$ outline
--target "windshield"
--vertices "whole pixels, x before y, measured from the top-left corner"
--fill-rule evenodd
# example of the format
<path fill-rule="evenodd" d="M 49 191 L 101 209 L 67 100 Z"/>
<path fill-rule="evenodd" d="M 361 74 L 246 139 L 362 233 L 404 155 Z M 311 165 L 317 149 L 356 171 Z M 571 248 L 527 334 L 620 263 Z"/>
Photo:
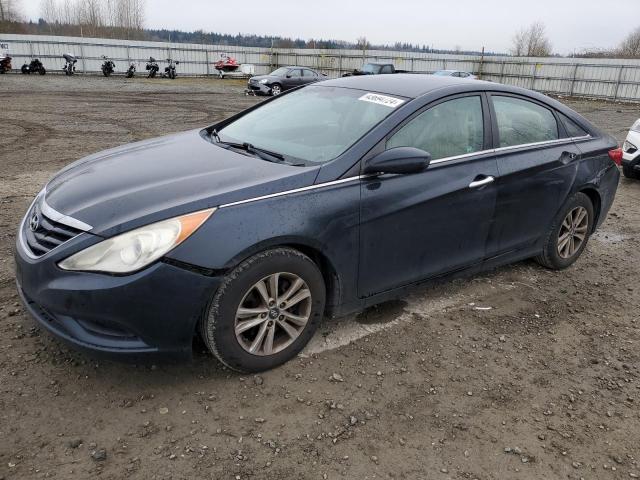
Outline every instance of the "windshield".
<path fill-rule="evenodd" d="M 366 73 L 373 74 L 378 74 L 380 71 L 382 66 L 381 65 L 371 64 L 365 64 L 363 67 L 362 71 Z"/>
<path fill-rule="evenodd" d="M 285 76 L 289 69 L 284 67 L 280 68 L 279 68 L 269 74 L 269 75 L 274 76 L 280 77 Z"/>
<path fill-rule="evenodd" d="M 440 70 L 442 71 L 437 71 L 433 73 L 433 75 L 438 76 L 450 76 L 455 72 L 446 70 Z"/>
<path fill-rule="evenodd" d="M 218 132 L 221 140 L 240 144 L 247 143 L 258 148 L 281 154 L 291 160 L 301 160 L 306 163 L 317 164 L 326 162 L 335 158 L 344 152 L 367 132 L 402 104 L 405 100 L 359 90 L 333 87 L 309 86 L 278 98 L 248 113 L 225 127 Z"/>

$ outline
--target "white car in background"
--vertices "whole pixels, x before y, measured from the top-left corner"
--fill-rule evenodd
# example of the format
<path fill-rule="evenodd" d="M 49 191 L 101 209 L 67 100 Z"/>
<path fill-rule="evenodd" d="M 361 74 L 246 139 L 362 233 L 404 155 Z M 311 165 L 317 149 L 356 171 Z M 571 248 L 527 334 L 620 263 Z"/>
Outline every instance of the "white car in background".
<path fill-rule="evenodd" d="M 457 70 L 440 70 L 433 73 L 433 75 L 438 76 L 449 76 L 461 78 L 473 79 L 477 79 L 476 76 L 469 72 Z"/>
<path fill-rule="evenodd" d="M 640 179 L 640 119 L 638 119 L 631 128 L 623 145 L 623 156 L 622 161 L 623 173 L 625 177 L 630 178 Z"/>

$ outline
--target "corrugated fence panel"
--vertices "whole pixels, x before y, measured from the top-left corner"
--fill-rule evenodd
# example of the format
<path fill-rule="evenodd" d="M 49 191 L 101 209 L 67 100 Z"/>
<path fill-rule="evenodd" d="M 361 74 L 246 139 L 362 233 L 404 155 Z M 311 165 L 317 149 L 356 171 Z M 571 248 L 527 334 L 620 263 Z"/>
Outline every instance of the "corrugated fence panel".
<path fill-rule="evenodd" d="M 615 59 L 529 58 L 498 56 L 449 55 L 425 53 L 367 50 L 364 54 L 359 50 L 285 49 L 201 44 L 187 44 L 125 40 L 55 36 L 0 34 L 0 42 L 8 43 L 14 66 L 18 67 L 34 58 L 39 58 L 49 71 L 61 71 L 64 64 L 63 53 L 70 53 L 78 57 L 77 72 L 98 73 L 105 54 L 116 63 L 116 72 L 123 73 L 131 62 L 136 63 L 139 71 L 143 70 L 150 57 L 154 57 L 164 70 L 168 58 L 181 62 L 177 70 L 180 75 L 207 75 L 216 74 L 213 64 L 227 54 L 236 57 L 239 62 L 254 64 L 256 74 L 264 74 L 280 66 L 297 65 L 315 68 L 330 77 L 336 77 L 361 67 L 364 62 L 392 62 L 397 69 L 430 74 L 443 68 L 469 71 L 488 80 L 550 93 L 632 101 L 640 101 L 640 60 Z"/>

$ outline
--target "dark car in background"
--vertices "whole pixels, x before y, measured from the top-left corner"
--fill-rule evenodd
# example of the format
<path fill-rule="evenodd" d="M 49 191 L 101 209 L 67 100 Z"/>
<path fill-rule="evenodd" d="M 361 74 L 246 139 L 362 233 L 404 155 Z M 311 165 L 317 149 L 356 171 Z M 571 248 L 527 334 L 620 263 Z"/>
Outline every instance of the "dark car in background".
<path fill-rule="evenodd" d="M 251 77 L 248 82 L 247 93 L 257 95 L 269 95 L 276 96 L 287 90 L 304 85 L 322 80 L 326 75 L 306 67 L 292 66 L 278 68 L 267 75 L 262 75 Z"/>
<path fill-rule="evenodd" d="M 118 357 L 189 356 L 197 332 L 218 360 L 235 370 L 255 372 L 277 366 L 301 352 L 325 316 L 341 316 L 398 296 L 414 285 L 480 271 L 532 257 L 545 267 L 563 270 L 580 257 L 591 235 L 605 219 L 614 199 L 620 174 L 612 159 L 623 156 L 616 141 L 563 104 L 533 91 L 491 83 L 428 75 L 374 75 L 328 80 L 275 97 L 209 127 L 131 144 L 94 154 L 63 169 L 47 183 L 29 208 L 19 228 L 15 260 L 18 291 L 27 309 L 44 328 L 77 347 Z"/>

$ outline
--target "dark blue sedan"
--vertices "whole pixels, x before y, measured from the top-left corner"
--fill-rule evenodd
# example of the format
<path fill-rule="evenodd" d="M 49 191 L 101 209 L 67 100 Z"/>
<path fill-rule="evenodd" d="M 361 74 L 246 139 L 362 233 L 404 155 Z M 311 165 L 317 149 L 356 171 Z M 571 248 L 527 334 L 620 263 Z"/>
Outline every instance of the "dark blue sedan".
<path fill-rule="evenodd" d="M 121 357 L 190 356 L 194 334 L 199 333 L 213 354 L 231 369 L 252 372 L 274 367 L 293 357 L 305 346 L 324 317 L 344 315 L 397 296 L 413 285 L 455 275 L 472 273 L 534 256 L 545 268 L 568 268 L 583 252 L 592 233 L 604 221 L 615 195 L 620 173 L 612 160 L 621 156 L 616 142 L 569 108 L 538 93 L 497 84 L 446 77 L 400 74 L 342 78 L 295 89 L 207 128 L 127 145 L 92 155 L 65 168 L 46 185 L 29 208 L 19 230 L 16 258 L 18 290 L 27 308 L 43 327 L 79 348 Z"/>

